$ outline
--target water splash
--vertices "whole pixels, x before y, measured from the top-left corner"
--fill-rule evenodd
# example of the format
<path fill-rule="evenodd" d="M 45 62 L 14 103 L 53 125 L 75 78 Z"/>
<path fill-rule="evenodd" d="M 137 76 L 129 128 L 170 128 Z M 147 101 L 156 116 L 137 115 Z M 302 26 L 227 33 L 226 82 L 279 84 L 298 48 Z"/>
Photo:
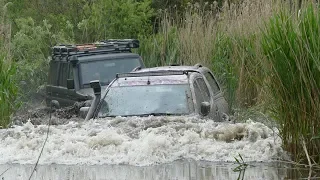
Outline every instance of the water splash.
<path fill-rule="evenodd" d="M 277 130 L 268 127 L 261 123 L 249 120 L 244 123 L 238 123 L 234 124 L 226 123 L 218 123 L 211 120 L 203 119 L 196 116 L 166 117 L 121 117 L 92 120 L 86 122 L 75 119 L 65 124 L 51 125 L 49 137 L 39 164 L 87 164 L 91 165 L 110 164 L 126 164 L 140 166 L 172 162 L 179 159 L 185 159 L 202 160 L 218 162 L 234 162 L 234 158 L 241 154 L 245 161 L 264 162 L 268 162 L 284 157 L 285 153 L 281 148 L 281 140 L 277 135 Z M 46 125 L 34 125 L 29 121 L 23 125 L 0 131 L 0 157 L 1 155 L 0 164 L 13 163 L 26 164 L 35 163 L 44 141 L 46 134 Z"/>

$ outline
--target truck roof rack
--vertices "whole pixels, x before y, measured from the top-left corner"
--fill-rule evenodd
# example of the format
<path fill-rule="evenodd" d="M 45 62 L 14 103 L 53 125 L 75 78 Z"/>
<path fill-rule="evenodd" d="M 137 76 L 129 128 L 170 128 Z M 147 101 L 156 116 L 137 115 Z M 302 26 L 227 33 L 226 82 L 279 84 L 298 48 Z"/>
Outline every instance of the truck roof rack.
<path fill-rule="evenodd" d="M 133 48 L 139 48 L 139 40 L 135 39 L 109 39 L 105 40 L 99 41 L 95 43 L 82 44 L 78 44 L 72 45 L 74 44 L 60 45 L 54 46 L 52 49 L 52 55 L 55 56 L 65 56 L 85 54 L 103 54 L 119 52 L 131 52 L 132 47 Z"/>

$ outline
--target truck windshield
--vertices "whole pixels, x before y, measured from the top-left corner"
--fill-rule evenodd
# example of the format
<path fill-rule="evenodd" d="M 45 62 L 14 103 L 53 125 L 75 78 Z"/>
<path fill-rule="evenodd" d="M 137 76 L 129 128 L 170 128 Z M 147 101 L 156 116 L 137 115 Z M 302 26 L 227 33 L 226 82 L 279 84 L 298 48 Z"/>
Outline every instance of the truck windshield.
<path fill-rule="evenodd" d="M 100 80 L 101 85 L 106 85 L 110 83 L 116 76 L 117 73 L 124 73 L 132 71 L 135 67 L 141 66 L 140 60 L 137 58 L 131 59 L 133 58 L 127 58 L 125 59 L 110 59 L 95 61 L 84 62 L 80 64 L 81 83 L 83 87 L 89 87 L 89 85 L 90 81 L 95 80 Z"/>
<path fill-rule="evenodd" d="M 114 87 L 110 88 L 108 92 L 102 102 L 98 115 L 99 117 L 116 116 L 133 116 L 156 115 L 175 115 L 190 114 L 189 109 L 188 102 L 188 97 L 191 97 L 190 92 L 190 87 L 186 84 L 170 84 L 168 85 L 157 85 L 135 86 Z"/>

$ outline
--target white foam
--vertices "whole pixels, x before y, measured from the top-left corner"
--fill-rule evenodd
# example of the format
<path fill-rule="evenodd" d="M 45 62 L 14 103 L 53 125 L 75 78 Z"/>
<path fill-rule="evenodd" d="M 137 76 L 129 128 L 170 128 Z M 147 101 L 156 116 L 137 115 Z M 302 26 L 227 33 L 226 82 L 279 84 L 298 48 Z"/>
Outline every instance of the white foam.
<path fill-rule="evenodd" d="M 219 162 L 233 162 L 240 153 L 245 161 L 269 162 L 277 158 L 281 158 L 285 153 L 281 148 L 281 140 L 277 135 L 277 130 L 269 128 L 263 124 L 249 120 L 245 123 L 230 124 L 226 123 L 218 123 L 211 120 L 204 120 L 194 116 L 182 117 L 129 117 L 127 118 L 121 117 L 92 120 L 85 122 L 70 122 L 64 125 L 60 125 L 50 126 L 50 130 L 49 137 L 40 160 L 40 164 L 49 164 L 53 163 L 64 164 L 127 164 L 139 166 L 171 162 L 178 159 L 186 159 L 203 160 Z M 43 125 L 35 126 L 29 122 L 23 125 L 0 131 L 0 163 L 17 163 L 24 164 L 35 163 L 39 154 L 46 136 L 47 126 Z M 241 140 L 236 139 L 243 136 Z"/>

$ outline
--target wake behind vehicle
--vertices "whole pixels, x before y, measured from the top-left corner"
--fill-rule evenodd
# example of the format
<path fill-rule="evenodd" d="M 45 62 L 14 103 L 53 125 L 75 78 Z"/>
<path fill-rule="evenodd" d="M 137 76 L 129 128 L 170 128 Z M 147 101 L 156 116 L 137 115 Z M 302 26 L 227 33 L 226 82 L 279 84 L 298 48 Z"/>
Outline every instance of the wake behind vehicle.
<path fill-rule="evenodd" d="M 95 103 L 92 104 L 85 119 L 121 116 L 147 116 L 151 115 L 158 116 L 163 116 L 197 114 L 219 121 L 225 121 L 229 112 L 228 105 L 224 97 L 219 84 L 216 80 L 212 72 L 207 68 L 198 64 L 194 66 L 169 66 L 163 67 L 147 68 L 128 73 L 118 74 L 114 80 L 109 85 L 100 99 L 101 94 L 98 81 L 92 81 L 92 86 L 95 90 L 96 95 Z"/>
<path fill-rule="evenodd" d="M 46 102 L 48 106 L 52 100 L 56 100 L 59 104 L 60 107 L 64 107 L 73 105 L 76 102 L 90 101 L 94 97 L 92 89 L 90 87 L 90 81 L 95 80 L 99 80 L 104 89 L 115 77 L 117 73 L 122 73 L 129 72 L 138 67 L 144 67 L 142 59 L 138 54 L 132 53 L 131 48 L 139 48 L 139 41 L 134 39 L 111 39 L 109 40 L 101 41 L 96 43 L 75 45 L 61 45 L 53 47 L 52 59 L 50 62 L 50 68 L 48 78 L 48 83 L 46 87 Z"/>

